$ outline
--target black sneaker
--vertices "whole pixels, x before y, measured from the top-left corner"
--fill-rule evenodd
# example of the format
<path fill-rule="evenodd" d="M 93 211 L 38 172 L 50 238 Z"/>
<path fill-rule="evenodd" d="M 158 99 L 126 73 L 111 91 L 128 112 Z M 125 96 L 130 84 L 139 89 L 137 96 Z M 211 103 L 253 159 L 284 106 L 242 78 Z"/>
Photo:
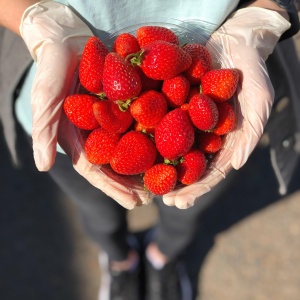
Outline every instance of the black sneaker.
<path fill-rule="evenodd" d="M 101 271 L 101 280 L 100 289 L 99 293 L 98 300 L 141 300 L 140 291 L 139 272 L 139 268 L 133 271 L 128 271 L 116 272 L 109 269 L 109 261 L 108 257 L 106 253 L 101 252 L 99 256 L 99 260 Z"/>
<path fill-rule="evenodd" d="M 180 261 L 173 261 L 168 263 L 161 269 L 155 269 L 147 260 L 146 263 L 146 300 L 192 300 L 192 291 L 189 279 L 185 269 L 184 264 Z"/>

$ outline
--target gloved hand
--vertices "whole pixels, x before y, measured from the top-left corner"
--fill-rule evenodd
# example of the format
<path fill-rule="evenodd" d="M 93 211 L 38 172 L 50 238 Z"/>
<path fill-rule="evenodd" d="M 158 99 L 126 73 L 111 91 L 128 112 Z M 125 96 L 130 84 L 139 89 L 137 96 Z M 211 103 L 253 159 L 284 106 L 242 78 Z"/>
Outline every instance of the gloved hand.
<path fill-rule="evenodd" d="M 93 34 L 89 28 L 69 7 L 53 1 L 42 1 L 30 7 L 24 12 L 20 27 L 20 33 L 37 65 L 37 70 L 33 85 L 31 97 L 33 121 L 32 130 L 34 157 L 37 168 L 41 171 L 46 171 L 50 169 L 55 161 L 57 141 L 70 157 L 77 172 L 87 179 L 90 183 L 104 192 L 126 208 L 131 209 L 137 205 L 147 203 L 150 199 L 148 194 L 144 190 L 136 191 L 110 179 L 84 158 L 82 153 L 75 147 L 70 124 L 63 119 L 62 106 L 64 99 L 68 93 L 72 79 L 87 39 Z"/>
<path fill-rule="evenodd" d="M 278 13 L 274 11 L 256 7 L 250 7 L 241 9 L 231 15 L 227 20 L 212 36 L 209 42 L 213 44 L 219 45 L 224 52 L 232 62 L 233 67 L 239 69 L 241 74 L 240 87 L 238 93 L 238 103 L 239 119 L 236 130 L 233 134 L 235 140 L 234 144 L 230 143 L 225 144 L 224 148 L 217 159 L 210 174 L 202 178 L 199 182 L 176 191 L 172 191 L 163 197 L 164 203 L 170 206 L 176 205 L 179 208 L 187 208 L 193 205 L 195 200 L 199 199 L 201 195 L 209 191 L 222 180 L 223 180 L 232 168 L 238 169 L 242 167 L 245 163 L 258 142 L 262 134 L 270 113 L 274 98 L 274 91 L 267 72 L 265 61 L 274 48 L 280 37 L 290 26 L 290 23 Z"/>

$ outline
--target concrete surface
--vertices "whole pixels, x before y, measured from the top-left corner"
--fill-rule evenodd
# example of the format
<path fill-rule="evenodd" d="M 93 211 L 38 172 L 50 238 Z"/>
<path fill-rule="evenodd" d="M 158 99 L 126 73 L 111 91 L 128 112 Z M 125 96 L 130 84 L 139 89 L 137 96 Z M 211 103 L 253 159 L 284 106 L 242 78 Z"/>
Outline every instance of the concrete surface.
<path fill-rule="evenodd" d="M 204 211 L 199 230 L 198 238 L 190 251 L 197 257 L 192 263 L 199 275 L 199 300 L 219 300 L 223 299 L 240 300 L 286 300 L 300 300 L 300 184 L 299 180 L 300 168 L 296 172 L 288 195 L 281 197 L 277 192 L 277 185 L 269 163 L 268 150 L 264 148 L 257 148 L 247 164 L 234 179 L 234 185 Z M 76 216 L 76 209 L 70 201 L 55 185 L 46 173 L 38 173 L 33 163 L 30 146 L 23 147 L 24 165 L 19 169 L 13 169 L 1 135 L 0 178 L 1 205 L 0 220 L 0 300 L 96 300 L 100 276 L 97 260 L 98 247 L 86 237 Z M 144 229 L 152 224 L 156 218 L 156 208 L 152 205 L 132 211 L 129 215 L 129 222 L 132 230 Z"/>
<path fill-rule="evenodd" d="M 268 150 L 264 148 L 257 148 L 244 168 L 235 177 L 232 186 L 204 211 L 199 228 L 198 238 L 189 250 L 197 259 L 192 262 L 195 276 L 199 275 L 198 281 L 199 293 L 198 300 L 221 300 L 225 299 L 236 300 L 300 300 L 300 167 L 295 173 L 289 194 L 281 197 L 277 192 L 277 184 L 271 169 Z M 68 198 L 59 190 L 46 173 L 39 173 L 34 167 L 30 145 L 21 140 L 24 164 L 18 170 L 11 165 L 2 134 L 0 129 L 0 206 L 0 300 L 96 300 L 100 276 L 97 260 L 98 247 L 86 237 L 76 216 L 76 209 Z M 156 208 L 152 205 L 129 212 L 129 222 L 132 230 L 139 230 L 151 225 L 156 220 Z"/>

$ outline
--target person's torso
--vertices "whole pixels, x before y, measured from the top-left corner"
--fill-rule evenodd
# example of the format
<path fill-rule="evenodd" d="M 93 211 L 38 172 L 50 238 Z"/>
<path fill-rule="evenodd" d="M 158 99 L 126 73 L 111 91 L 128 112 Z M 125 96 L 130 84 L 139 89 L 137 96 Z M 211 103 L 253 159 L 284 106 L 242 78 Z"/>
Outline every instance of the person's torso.
<path fill-rule="evenodd" d="M 98 1 L 76 0 L 71 0 L 67 1 L 60 1 L 70 5 L 87 21 L 98 36 L 108 31 L 112 32 L 121 28 L 133 25 L 151 22 L 158 22 L 177 23 L 181 21 L 197 20 L 205 23 L 208 30 L 212 33 L 226 18 L 236 7 L 239 1 L 235 0 L 216 0 L 212 1 L 190 0 L 166 0 L 162 1 L 156 0 L 149 1 L 137 0 L 127 1 L 129 0 L 106 0 Z"/>

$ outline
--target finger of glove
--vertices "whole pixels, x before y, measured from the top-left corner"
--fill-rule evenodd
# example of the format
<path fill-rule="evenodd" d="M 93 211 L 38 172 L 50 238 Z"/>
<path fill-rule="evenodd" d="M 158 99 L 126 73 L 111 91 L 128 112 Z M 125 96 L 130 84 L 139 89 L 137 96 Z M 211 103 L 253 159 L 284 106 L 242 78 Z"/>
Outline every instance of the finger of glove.
<path fill-rule="evenodd" d="M 261 138 L 266 124 L 271 112 L 271 108 L 274 100 L 274 90 L 268 75 L 264 61 L 259 61 L 261 62 L 254 64 L 250 73 L 246 65 L 240 66 L 243 72 L 242 88 L 238 96 L 241 107 L 242 123 L 237 130 L 237 141 L 235 142 L 231 160 L 232 166 L 236 169 L 241 168 L 245 163 Z"/>
<path fill-rule="evenodd" d="M 83 154 L 76 157 L 76 163 L 73 163 L 74 169 L 81 175 L 91 184 L 102 191 L 122 206 L 127 209 L 132 209 L 137 206 L 140 206 L 146 204 L 150 201 L 150 198 L 147 202 L 145 197 L 134 190 L 129 188 L 122 184 L 111 179 L 107 176 L 96 166 L 86 162 L 86 159 Z"/>
<path fill-rule="evenodd" d="M 215 34 L 213 38 L 221 46 L 223 50 L 230 58 L 234 67 L 240 70 L 240 85 L 238 89 L 236 107 L 237 123 L 235 131 L 236 141 L 233 146 L 233 152 L 231 160 L 232 166 L 236 169 L 241 168 L 245 163 L 259 141 L 264 129 L 266 123 L 269 117 L 274 99 L 274 90 L 270 80 L 265 62 L 256 48 L 253 48 L 238 40 L 234 37 Z"/>
<path fill-rule="evenodd" d="M 45 43 L 37 51 L 37 71 L 34 79 L 31 96 L 32 114 L 33 118 L 32 131 L 34 157 L 37 168 L 41 171 L 46 171 L 50 169 L 54 162 L 56 153 L 57 133 L 62 107 L 62 103 L 68 92 L 70 84 L 78 62 L 77 55 L 73 53 L 67 47 L 62 44 L 49 43 Z"/>
<path fill-rule="evenodd" d="M 195 201 L 198 201 L 201 197 L 203 195 L 208 192 L 218 184 L 221 180 L 225 179 L 228 173 L 232 168 L 230 160 L 226 160 L 226 157 L 231 156 L 231 149 L 225 149 L 221 151 L 219 156 L 213 164 L 209 168 L 204 176 L 200 180 L 195 183 L 173 191 L 163 196 L 163 201 L 166 205 L 171 206 L 175 206 L 180 209 L 186 209 L 193 206 Z"/>
<path fill-rule="evenodd" d="M 152 195 L 148 192 L 144 190 L 142 186 L 135 188 L 134 189 L 133 182 L 119 177 L 114 174 L 112 175 L 109 171 L 109 175 L 105 170 L 104 172 L 100 166 L 94 165 L 88 162 L 84 153 L 84 152 L 75 147 L 74 146 L 75 151 L 73 151 L 72 156 L 72 162 L 75 170 L 90 182 L 92 185 L 101 190 L 121 205 L 127 209 L 131 209 L 137 206 L 147 205 L 152 199 Z"/>
<path fill-rule="evenodd" d="M 194 205 L 194 202 L 217 185 L 221 180 L 225 179 L 227 175 L 232 168 L 231 161 L 233 151 L 233 147 L 236 136 L 236 132 L 229 132 L 223 140 L 223 144 L 222 148 L 210 164 L 205 174 L 199 181 L 195 183 L 177 190 L 175 190 L 163 196 L 163 200 L 166 205 L 171 206 L 175 206 L 181 209 L 185 209 L 190 207 Z"/>
<path fill-rule="evenodd" d="M 37 60 L 37 51 L 44 42 L 63 43 L 72 38 L 76 40 L 81 37 L 88 37 L 93 35 L 92 31 L 89 28 L 72 10 L 69 6 L 53 1 L 41 1 L 29 7 L 23 14 L 20 26 L 20 33 L 24 41 L 34 60 Z"/>
<path fill-rule="evenodd" d="M 218 35 L 229 36 L 236 41 L 236 44 L 241 43 L 257 50 L 263 60 L 266 60 L 268 56 L 272 52 L 280 37 L 291 25 L 285 18 L 275 11 L 258 7 L 249 7 L 247 8 L 240 9 L 230 15 L 226 22 L 213 34 L 213 36 Z M 243 57 L 247 56 L 242 53 L 236 53 Z"/>
<path fill-rule="evenodd" d="M 122 182 L 111 179 L 114 177 L 108 175 L 102 171 L 100 167 L 89 163 L 80 144 L 80 139 L 75 135 L 77 134 L 73 125 L 69 122 L 64 114 L 62 113 L 58 133 L 58 141 L 60 145 L 66 153 L 71 159 L 75 170 L 94 186 L 101 190 L 121 205 L 127 209 L 132 209 L 137 206 L 148 204 L 152 198 L 151 194 L 142 188 L 134 188 L 130 184 L 120 183 Z"/>
<path fill-rule="evenodd" d="M 243 166 L 257 144 L 262 134 L 270 113 L 274 97 L 274 91 L 270 81 L 265 63 L 260 51 L 256 48 L 246 42 L 244 36 L 240 35 L 240 29 L 237 30 L 239 34 L 235 35 L 233 28 L 229 28 L 230 34 L 223 34 L 228 31 L 228 27 L 225 25 L 213 35 L 213 42 L 216 42 L 231 60 L 234 67 L 240 70 L 241 79 L 237 97 L 238 101 L 237 111 L 238 123 L 236 127 L 236 141 L 234 145 L 234 149 L 231 161 L 234 168 L 238 169 Z"/>

